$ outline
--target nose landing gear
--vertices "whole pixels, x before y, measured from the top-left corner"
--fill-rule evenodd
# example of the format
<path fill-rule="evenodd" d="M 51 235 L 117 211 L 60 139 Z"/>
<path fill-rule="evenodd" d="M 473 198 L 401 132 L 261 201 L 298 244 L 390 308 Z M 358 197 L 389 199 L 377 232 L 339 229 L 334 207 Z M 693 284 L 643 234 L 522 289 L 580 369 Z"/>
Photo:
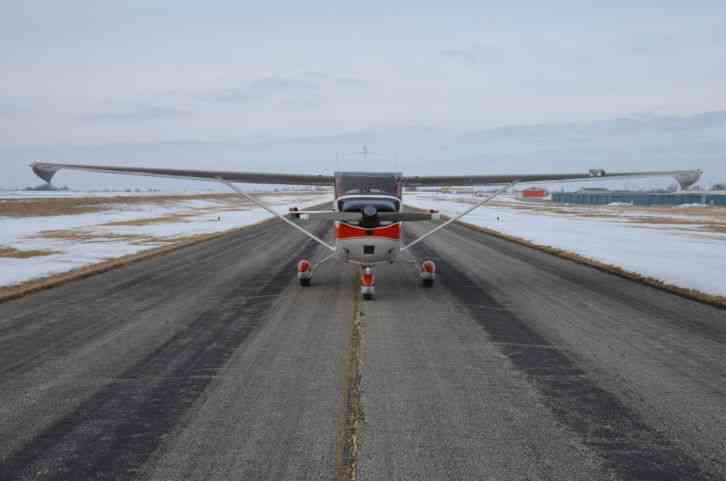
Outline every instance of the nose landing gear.
<path fill-rule="evenodd" d="M 370 267 L 363 267 L 360 281 L 361 285 L 361 292 L 363 299 L 368 300 L 372 300 L 374 296 L 375 292 L 375 277 Z"/>

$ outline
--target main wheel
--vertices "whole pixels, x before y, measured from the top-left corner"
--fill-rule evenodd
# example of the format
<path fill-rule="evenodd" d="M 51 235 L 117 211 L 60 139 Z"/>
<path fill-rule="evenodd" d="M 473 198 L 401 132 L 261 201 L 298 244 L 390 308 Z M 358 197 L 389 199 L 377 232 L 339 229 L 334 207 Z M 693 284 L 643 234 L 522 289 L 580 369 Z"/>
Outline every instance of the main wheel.
<path fill-rule="evenodd" d="M 307 287 L 311 285 L 311 278 L 300 278 L 299 281 L 300 281 L 300 285 L 304 287 Z"/>
<path fill-rule="evenodd" d="M 434 279 L 423 279 L 422 282 L 423 287 L 429 288 L 434 286 Z"/>

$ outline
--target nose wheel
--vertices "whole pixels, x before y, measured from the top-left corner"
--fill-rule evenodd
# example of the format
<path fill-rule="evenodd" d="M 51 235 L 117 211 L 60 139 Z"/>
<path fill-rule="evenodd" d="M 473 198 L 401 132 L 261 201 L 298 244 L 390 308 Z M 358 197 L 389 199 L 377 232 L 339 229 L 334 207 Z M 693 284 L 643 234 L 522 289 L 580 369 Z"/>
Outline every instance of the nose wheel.
<path fill-rule="evenodd" d="M 363 267 L 360 280 L 361 294 L 364 300 L 373 300 L 375 293 L 375 277 L 370 267 Z"/>

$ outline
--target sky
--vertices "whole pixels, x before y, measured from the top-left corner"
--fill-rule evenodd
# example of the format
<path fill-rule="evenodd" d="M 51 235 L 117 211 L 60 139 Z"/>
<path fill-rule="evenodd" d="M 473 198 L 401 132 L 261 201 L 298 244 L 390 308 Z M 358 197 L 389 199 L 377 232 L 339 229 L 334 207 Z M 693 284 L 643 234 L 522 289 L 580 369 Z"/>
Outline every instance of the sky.
<path fill-rule="evenodd" d="M 176 1 L 130 0 L 126 2 L 5 0 L 0 19 L 0 159 L 7 176 L 0 186 L 28 183 L 27 161 L 43 154 L 43 160 L 87 161 L 268 170 L 321 171 L 340 166 L 363 142 L 382 155 L 370 161 L 375 170 L 395 164 L 424 174 L 445 166 L 463 172 L 516 167 L 523 172 L 576 167 L 575 156 L 584 163 L 606 159 L 608 166 L 651 167 L 689 159 L 726 178 L 714 158 L 723 151 L 726 122 L 705 132 L 697 119 L 726 110 L 726 3 L 713 1 L 592 2 L 446 2 L 410 1 L 322 2 Z M 578 127 L 590 146 L 585 154 L 573 154 L 572 139 L 559 133 L 546 138 L 548 156 L 535 146 L 522 152 L 519 143 L 531 142 L 532 128 L 552 133 L 552 126 Z M 506 136 L 519 153 L 515 163 L 492 164 L 491 156 L 508 154 L 506 141 L 494 148 L 484 140 L 461 151 L 454 146 L 483 132 Z M 650 124 L 649 133 L 611 142 L 597 126 L 622 123 L 623 119 Z M 667 129 L 674 123 L 691 124 L 684 142 Z M 664 142 L 676 146 L 677 156 L 652 150 Z"/>

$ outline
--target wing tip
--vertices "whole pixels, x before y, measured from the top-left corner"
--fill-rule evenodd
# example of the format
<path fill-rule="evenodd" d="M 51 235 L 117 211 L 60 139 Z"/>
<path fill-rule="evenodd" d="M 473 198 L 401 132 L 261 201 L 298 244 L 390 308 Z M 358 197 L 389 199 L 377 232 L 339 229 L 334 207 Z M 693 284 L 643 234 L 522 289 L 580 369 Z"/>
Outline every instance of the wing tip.
<path fill-rule="evenodd" d="M 32 169 L 36 176 L 37 176 L 46 182 L 51 183 L 52 179 L 56 173 L 60 169 L 52 167 L 48 164 L 38 161 L 33 161 L 30 165 Z"/>

